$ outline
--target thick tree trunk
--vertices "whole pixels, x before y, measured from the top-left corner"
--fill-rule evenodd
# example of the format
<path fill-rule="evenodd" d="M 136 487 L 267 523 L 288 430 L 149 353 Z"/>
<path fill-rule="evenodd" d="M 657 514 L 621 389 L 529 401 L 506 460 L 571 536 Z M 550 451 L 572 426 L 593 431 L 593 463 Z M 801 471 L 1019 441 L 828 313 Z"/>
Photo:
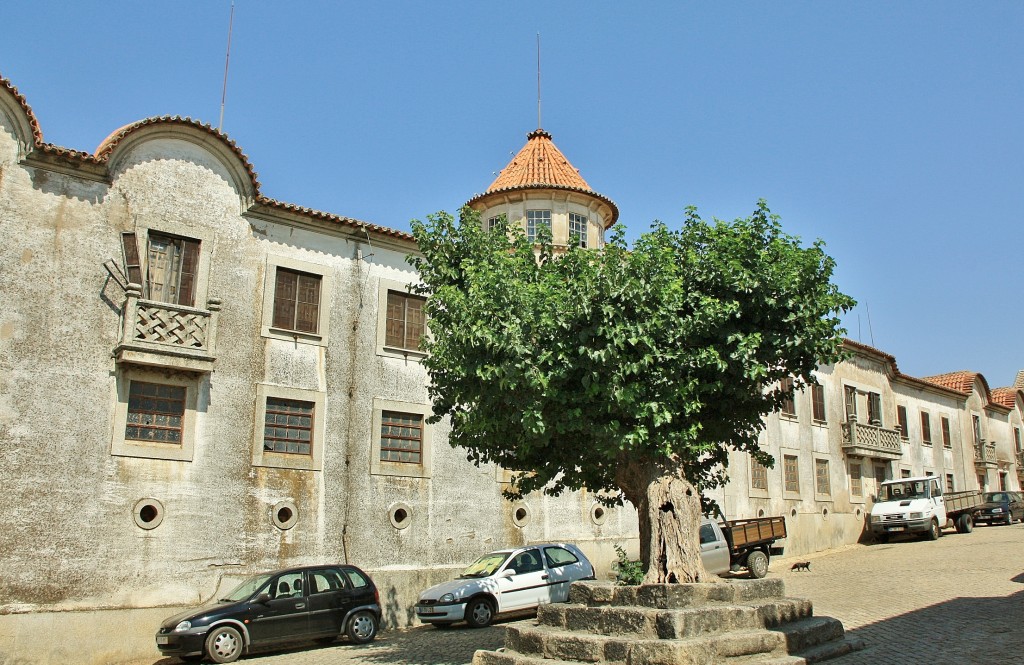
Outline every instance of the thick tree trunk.
<path fill-rule="evenodd" d="M 640 534 L 640 554 L 645 573 L 644 584 L 704 582 L 718 581 L 718 577 L 709 575 L 704 568 L 700 554 L 699 531 L 701 518 L 700 495 L 678 467 L 660 465 L 649 459 L 629 459 L 624 456 L 620 463 L 616 479 L 626 497 L 638 510 Z"/>

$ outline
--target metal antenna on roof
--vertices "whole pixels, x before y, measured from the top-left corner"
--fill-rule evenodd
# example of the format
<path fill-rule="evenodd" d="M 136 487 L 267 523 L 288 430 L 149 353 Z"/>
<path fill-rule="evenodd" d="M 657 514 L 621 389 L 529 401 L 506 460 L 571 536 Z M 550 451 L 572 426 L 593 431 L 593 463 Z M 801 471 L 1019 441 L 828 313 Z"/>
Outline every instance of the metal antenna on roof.
<path fill-rule="evenodd" d="M 541 69 L 540 34 L 538 31 L 537 36 L 537 98 L 538 129 L 542 129 L 541 116 Z"/>
<path fill-rule="evenodd" d="M 871 347 L 876 347 L 871 324 L 870 309 L 867 303 L 865 301 L 865 305 L 869 330 L 869 334 L 871 339 Z"/>
<path fill-rule="evenodd" d="M 222 131 L 223 123 L 224 110 L 226 98 L 226 90 L 230 52 L 232 28 L 233 24 L 234 0 L 232 0 L 229 21 L 229 27 L 227 41 L 227 49 L 226 54 L 222 93 L 222 98 L 220 110 L 220 115 L 218 127 L 218 131 Z"/>

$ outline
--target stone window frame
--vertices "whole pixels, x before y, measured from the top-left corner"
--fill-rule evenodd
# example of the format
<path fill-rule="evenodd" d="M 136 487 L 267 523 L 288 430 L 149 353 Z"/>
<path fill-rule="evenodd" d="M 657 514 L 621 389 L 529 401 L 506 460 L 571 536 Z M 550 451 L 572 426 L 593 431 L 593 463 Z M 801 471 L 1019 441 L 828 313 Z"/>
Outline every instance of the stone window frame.
<path fill-rule="evenodd" d="M 274 468 L 315 471 L 323 471 L 323 463 L 326 426 L 326 392 L 301 388 L 264 383 L 257 383 L 255 393 L 255 412 L 251 462 L 252 466 Z M 313 403 L 312 448 L 310 455 L 277 452 L 264 450 L 264 430 L 268 397 Z"/>
<path fill-rule="evenodd" d="M 576 244 L 581 248 L 588 248 L 589 217 L 585 215 L 571 210 L 567 211 L 567 245 L 573 244 L 572 239 L 575 232 L 579 239 Z M 575 224 L 578 228 L 573 228 Z"/>
<path fill-rule="evenodd" d="M 553 223 L 554 211 L 550 208 L 527 208 L 524 212 L 525 231 L 527 240 L 532 243 L 537 242 L 538 231 L 540 227 L 545 225 L 544 215 L 540 213 L 546 213 L 546 225 L 549 231 L 553 231 Z"/>
<path fill-rule="evenodd" d="M 387 309 L 388 291 L 394 291 L 409 294 L 408 288 L 410 284 L 388 279 L 380 279 L 378 285 L 378 299 L 376 341 L 376 355 L 401 359 L 418 361 L 428 355 L 420 350 L 399 348 L 386 345 L 387 315 Z M 425 336 L 430 337 L 429 319 L 425 323 Z"/>
<path fill-rule="evenodd" d="M 784 498 L 792 498 L 797 499 L 801 498 L 800 479 L 800 470 L 799 455 L 798 451 L 793 451 L 793 454 L 787 454 L 783 451 L 783 490 Z M 790 473 L 789 464 L 791 460 L 793 464 L 793 469 L 792 479 L 795 486 L 790 482 Z"/>
<path fill-rule="evenodd" d="M 785 399 L 779 410 L 779 415 L 783 418 L 789 420 L 798 420 L 796 397 L 795 389 L 792 396 Z M 795 383 L 793 377 L 787 377 L 780 380 L 779 386 L 781 390 L 789 389 L 793 389 Z"/>
<path fill-rule="evenodd" d="M 750 481 L 748 484 L 748 492 L 750 497 L 755 498 L 768 498 L 769 494 L 769 480 L 768 467 L 759 464 L 753 456 L 750 456 Z M 754 483 L 763 477 L 763 487 Z M 759 471 L 763 469 L 763 474 Z"/>
<path fill-rule="evenodd" d="M 864 477 L 864 462 L 859 458 L 849 460 L 850 494 L 850 501 L 861 503 L 865 502 L 863 481 Z M 857 473 L 854 473 L 855 468 Z"/>
<path fill-rule="evenodd" d="M 897 425 L 900 432 L 900 438 L 905 441 L 909 439 L 909 418 L 907 408 L 905 405 L 897 405 Z"/>
<path fill-rule="evenodd" d="M 262 337 L 297 343 L 327 346 L 329 338 L 329 328 L 333 298 L 333 287 L 332 270 L 330 266 L 278 255 L 267 255 L 264 274 L 261 331 Z M 273 318 L 277 273 L 278 268 L 301 273 L 320 276 L 320 295 L 318 309 L 318 331 L 314 333 L 273 327 Z"/>
<path fill-rule="evenodd" d="M 827 409 L 825 397 L 825 388 L 823 384 L 816 382 L 811 384 L 812 423 L 819 425 L 827 425 Z"/>
<path fill-rule="evenodd" d="M 925 409 L 921 409 L 920 412 L 921 436 L 921 441 L 922 445 L 932 447 L 933 443 L 931 421 L 931 413 Z"/>
<path fill-rule="evenodd" d="M 815 457 L 814 462 L 815 479 L 814 482 L 815 498 L 819 500 L 831 500 L 832 496 L 829 458 Z M 821 474 L 824 469 L 824 475 Z"/>
<path fill-rule="evenodd" d="M 373 404 L 370 455 L 370 474 L 375 475 L 431 479 L 432 475 L 433 446 L 432 435 L 433 425 L 427 423 L 427 419 L 433 414 L 432 407 L 428 404 L 423 404 L 390 400 L 374 397 Z M 382 415 L 383 411 L 389 411 L 421 415 L 423 419 L 422 434 L 421 461 L 417 463 L 384 461 L 380 459 Z"/>
<path fill-rule="evenodd" d="M 183 372 L 163 371 L 135 366 L 127 366 L 115 376 L 115 409 L 110 454 L 115 456 L 192 462 L 194 457 L 198 398 L 200 386 L 207 378 Z M 180 444 L 135 441 L 125 438 L 127 420 L 130 385 L 132 380 L 149 383 L 182 387 L 186 388 L 185 409 L 182 421 L 182 439 Z"/>

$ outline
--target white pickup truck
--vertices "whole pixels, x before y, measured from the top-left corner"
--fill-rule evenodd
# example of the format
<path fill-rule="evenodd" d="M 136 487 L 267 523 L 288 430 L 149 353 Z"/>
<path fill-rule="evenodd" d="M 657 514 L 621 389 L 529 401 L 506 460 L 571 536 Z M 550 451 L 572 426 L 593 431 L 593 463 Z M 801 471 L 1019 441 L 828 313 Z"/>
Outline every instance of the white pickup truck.
<path fill-rule="evenodd" d="M 944 498 L 939 478 L 934 476 L 894 479 L 882 483 L 870 516 L 870 528 L 876 540 L 886 542 L 891 536 L 909 534 L 924 534 L 927 539 L 936 540 L 941 534 L 941 529 L 952 523 L 958 532 L 965 533 L 972 529 L 974 516 L 981 502 L 979 493 L 975 491 L 951 493 Z"/>

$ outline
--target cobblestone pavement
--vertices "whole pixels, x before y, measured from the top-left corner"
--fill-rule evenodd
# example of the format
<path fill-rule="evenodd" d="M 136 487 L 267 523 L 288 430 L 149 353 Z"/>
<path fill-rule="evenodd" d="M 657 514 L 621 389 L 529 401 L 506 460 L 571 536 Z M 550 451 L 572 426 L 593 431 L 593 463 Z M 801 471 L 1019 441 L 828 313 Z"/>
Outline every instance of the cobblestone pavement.
<path fill-rule="evenodd" d="M 792 557 L 773 562 L 769 576 L 785 579 L 787 595 L 811 599 L 815 614 L 841 619 L 849 635 L 863 639 L 867 648 L 831 662 L 837 665 L 1005 665 L 1024 663 L 1024 525 L 978 527 L 971 535 L 948 532 L 937 541 L 899 541 L 884 545 L 857 545 L 798 558 L 811 562 L 810 572 L 791 572 Z M 385 631 L 369 646 L 353 646 L 342 641 L 330 646 L 311 646 L 245 657 L 240 663 L 252 665 L 460 665 L 469 664 L 476 649 L 494 649 L 502 645 L 505 624 L 500 623 L 479 631 L 457 625 L 444 631 L 424 626 L 400 631 Z M 177 659 L 160 659 L 146 665 L 173 665 Z"/>

